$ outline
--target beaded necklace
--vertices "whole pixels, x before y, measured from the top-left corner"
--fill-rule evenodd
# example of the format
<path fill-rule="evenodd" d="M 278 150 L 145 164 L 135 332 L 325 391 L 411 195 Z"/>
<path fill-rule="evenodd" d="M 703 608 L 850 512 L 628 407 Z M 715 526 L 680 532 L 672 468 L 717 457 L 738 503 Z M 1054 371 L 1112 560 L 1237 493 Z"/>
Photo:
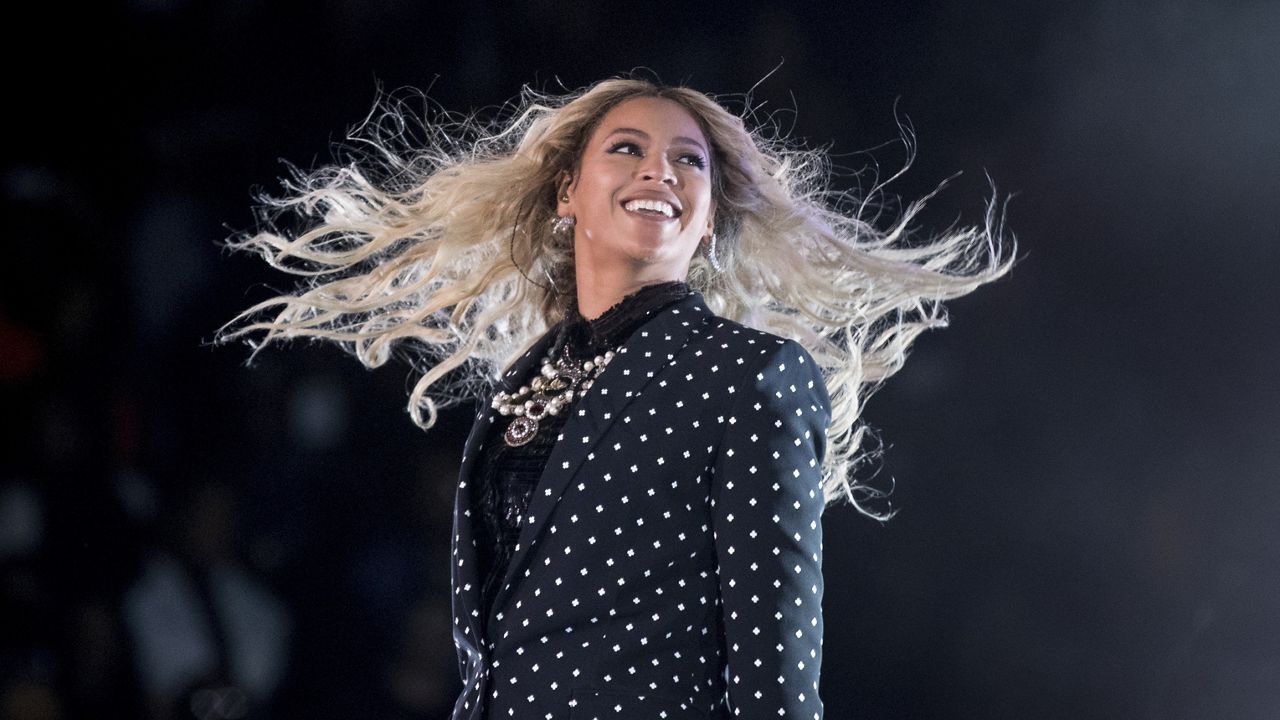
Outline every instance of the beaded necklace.
<path fill-rule="evenodd" d="M 547 415 L 556 416 L 591 386 L 616 354 L 613 349 L 579 363 L 563 352 L 554 361 L 550 352 L 544 357 L 539 374 L 527 385 L 523 386 L 513 393 L 497 392 L 491 406 L 504 416 L 516 415 L 502 437 L 508 446 L 517 447 L 528 443 L 537 433 L 539 420 Z"/>
<path fill-rule="evenodd" d="M 594 320 L 585 320 L 573 310 L 542 361 L 539 373 L 527 384 L 512 392 L 498 391 L 490 404 L 502 416 L 514 416 L 503 435 L 504 441 L 510 448 L 528 444 L 537 434 L 540 420 L 548 416 L 557 416 L 590 389 L 595 380 L 604 370 L 625 338 L 645 317 L 690 293 L 688 286 L 680 281 L 667 281 L 646 286 L 626 297 Z M 588 354 L 587 359 L 574 359 L 579 354 Z"/>

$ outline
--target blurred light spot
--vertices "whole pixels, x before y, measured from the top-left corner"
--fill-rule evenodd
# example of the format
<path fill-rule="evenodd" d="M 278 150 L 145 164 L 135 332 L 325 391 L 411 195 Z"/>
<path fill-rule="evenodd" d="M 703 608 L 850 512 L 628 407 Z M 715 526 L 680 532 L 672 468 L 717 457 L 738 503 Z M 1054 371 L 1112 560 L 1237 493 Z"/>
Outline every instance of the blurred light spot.
<path fill-rule="evenodd" d="M 31 488 L 23 484 L 13 483 L 0 490 L 0 561 L 32 554 L 42 542 L 44 527 L 43 509 L 39 497 Z"/>
<path fill-rule="evenodd" d="M 339 388 L 339 383 L 330 378 L 310 377 L 298 383 L 290 394 L 288 406 L 288 425 L 291 437 L 301 447 L 312 450 L 321 450 L 335 445 L 342 437 L 346 431 L 348 410 L 345 397 Z"/>

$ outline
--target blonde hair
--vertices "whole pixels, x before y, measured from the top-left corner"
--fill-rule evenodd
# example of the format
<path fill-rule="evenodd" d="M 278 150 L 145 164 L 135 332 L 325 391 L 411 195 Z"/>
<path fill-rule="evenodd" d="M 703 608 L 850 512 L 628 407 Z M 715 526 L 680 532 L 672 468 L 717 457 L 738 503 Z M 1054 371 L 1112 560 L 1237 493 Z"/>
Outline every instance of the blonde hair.
<path fill-rule="evenodd" d="M 868 428 L 858 420 L 865 398 L 902 367 L 911 342 L 924 330 L 947 324 L 941 301 L 959 297 L 1009 271 L 1014 254 L 1004 250 L 1002 214 L 993 195 L 982 226 L 954 229 L 924 241 L 909 232 L 911 221 L 932 195 L 908 205 L 886 229 L 877 228 L 882 182 L 860 198 L 832 190 L 828 156 L 748 129 L 744 120 L 701 92 L 633 79 L 609 79 L 576 94 L 556 98 L 526 90 L 512 110 L 496 123 L 441 115 L 421 125 L 424 137 L 407 139 L 414 118 L 399 103 L 383 101 L 350 138 L 363 150 L 350 162 L 292 174 L 283 198 L 264 198 L 264 230 L 229 240 L 230 247 L 259 252 L 273 267 L 308 278 L 296 293 L 273 297 L 248 308 L 219 331 L 219 341 L 245 336 L 255 352 L 272 341 L 301 337 L 337 341 L 371 369 L 406 351 L 421 353 L 424 372 L 410 392 L 409 411 L 415 423 L 427 429 L 437 421 L 437 407 L 484 394 L 504 366 L 575 304 L 572 241 L 552 232 L 558 179 L 573 172 L 591 133 L 609 110 L 632 97 L 659 97 L 676 101 L 698 121 L 710 145 L 719 271 L 713 271 L 704 255 L 695 255 L 686 280 L 718 315 L 801 342 L 822 367 L 832 403 L 823 486 L 828 503 L 844 497 L 865 513 L 882 518 L 867 504 L 885 493 L 853 478 L 853 471 L 870 453 L 862 448 Z M 271 220 L 287 211 L 314 222 L 296 236 L 276 230 Z M 913 143 L 904 131 L 909 166 Z"/>

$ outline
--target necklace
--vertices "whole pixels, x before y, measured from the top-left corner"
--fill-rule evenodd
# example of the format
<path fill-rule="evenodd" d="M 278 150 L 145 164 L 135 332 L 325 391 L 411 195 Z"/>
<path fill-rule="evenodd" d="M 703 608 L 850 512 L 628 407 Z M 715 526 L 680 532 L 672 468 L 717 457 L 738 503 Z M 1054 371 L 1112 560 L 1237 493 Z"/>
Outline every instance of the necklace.
<path fill-rule="evenodd" d="M 550 353 L 544 357 L 540 372 L 531 382 L 511 394 L 500 390 L 493 399 L 491 406 L 504 416 L 515 415 L 504 434 L 504 440 L 508 446 L 515 447 L 528 443 L 537 433 L 539 420 L 548 415 L 555 416 L 589 389 L 615 355 L 614 350 L 577 363 L 565 354 L 553 360 Z"/>

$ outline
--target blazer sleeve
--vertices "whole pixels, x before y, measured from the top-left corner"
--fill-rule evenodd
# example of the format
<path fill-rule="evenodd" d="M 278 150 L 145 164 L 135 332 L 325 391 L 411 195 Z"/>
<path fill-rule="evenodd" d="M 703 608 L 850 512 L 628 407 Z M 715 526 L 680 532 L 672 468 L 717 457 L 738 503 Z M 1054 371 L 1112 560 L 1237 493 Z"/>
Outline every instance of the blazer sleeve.
<path fill-rule="evenodd" d="M 734 717 L 763 719 L 792 718 L 821 720 L 824 708 L 817 692 L 822 654 L 822 533 L 820 517 L 825 505 L 821 481 L 831 403 L 819 366 L 801 345 L 788 339 L 766 355 L 764 364 L 748 372 L 736 387 L 715 463 L 712 520 L 717 557 L 726 658 L 728 703 Z"/>

